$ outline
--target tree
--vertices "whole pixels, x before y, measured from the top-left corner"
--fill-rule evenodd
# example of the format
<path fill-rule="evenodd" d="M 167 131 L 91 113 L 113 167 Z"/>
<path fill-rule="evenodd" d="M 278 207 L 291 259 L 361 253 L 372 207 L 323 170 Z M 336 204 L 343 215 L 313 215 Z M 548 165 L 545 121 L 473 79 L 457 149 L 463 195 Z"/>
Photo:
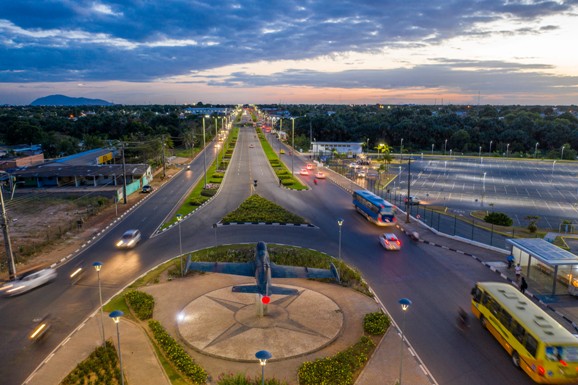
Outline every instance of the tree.
<path fill-rule="evenodd" d="M 531 233 L 535 233 L 537 230 L 538 229 L 537 224 L 536 224 L 539 219 L 539 216 L 531 215 L 529 215 L 524 218 L 529 221 L 527 228 L 530 232 Z"/>

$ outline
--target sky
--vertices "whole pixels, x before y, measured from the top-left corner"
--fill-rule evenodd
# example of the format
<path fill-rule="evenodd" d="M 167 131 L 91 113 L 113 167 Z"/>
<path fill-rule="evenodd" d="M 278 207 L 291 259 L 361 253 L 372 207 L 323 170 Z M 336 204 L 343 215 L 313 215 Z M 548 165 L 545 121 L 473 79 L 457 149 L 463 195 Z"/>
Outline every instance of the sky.
<path fill-rule="evenodd" d="M 193 104 L 199 102 L 217 104 L 255 103 L 260 104 L 466 104 L 567 105 L 578 104 L 578 0 L 558 1 L 516 0 L 225 0 L 0 0 L 0 104 L 27 105 L 37 98 L 54 94 L 101 99 L 120 104 Z"/>

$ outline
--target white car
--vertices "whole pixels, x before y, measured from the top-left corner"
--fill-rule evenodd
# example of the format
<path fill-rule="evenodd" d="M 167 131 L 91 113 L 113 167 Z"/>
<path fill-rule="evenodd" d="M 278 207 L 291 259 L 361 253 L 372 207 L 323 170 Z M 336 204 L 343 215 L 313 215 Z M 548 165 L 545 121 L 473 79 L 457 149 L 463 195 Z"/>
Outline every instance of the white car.
<path fill-rule="evenodd" d="M 131 229 L 132 230 L 127 230 L 122 236 L 120 240 L 115 245 L 119 248 L 132 248 L 136 246 L 141 239 L 141 234 L 139 230 Z"/>
<path fill-rule="evenodd" d="M 379 241 L 382 246 L 387 250 L 400 250 L 401 248 L 401 243 L 395 234 L 391 233 L 384 233 L 379 236 Z"/>
<path fill-rule="evenodd" d="M 366 171 L 362 170 L 361 170 L 357 172 L 357 176 L 360 178 L 365 178 L 366 176 Z"/>
<path fill-rule="evenodd" d="M 55 280 L 57 276 L 56 270 L 51 268 L 47 268 L 39 270 L 33 271 L 24 274 L 15 280 L 6 283 L 0 287 L 0 292 L 5 296 L 14 296 L 25 293 L 38 287 L 51 282 Z"/>
<path fill-rule="evenodd" d="M 320 171 L 316 173 L 315 176 L 318 179 L 325 179 L 326 177 L 325 173 L 324 173 Z"/>
<path fill-rule="evenodd" d="M 300 170 L 300 175 L 307 176 L 309 175 L 309 171 L 305 168 L 304 168 Z"/>

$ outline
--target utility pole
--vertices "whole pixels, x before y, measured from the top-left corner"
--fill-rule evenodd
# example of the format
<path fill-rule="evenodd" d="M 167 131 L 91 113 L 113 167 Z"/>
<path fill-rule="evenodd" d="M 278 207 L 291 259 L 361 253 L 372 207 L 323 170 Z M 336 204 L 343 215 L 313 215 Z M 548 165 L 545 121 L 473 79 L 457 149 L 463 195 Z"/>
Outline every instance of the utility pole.
<path fill-rule="evenodd" d="M 2 221 L 1 225 L 5 244 L 6 254 L 8 259 L 8 263 L 9 279 L 12 280 L 16 279 L 16 271 L 13 253 L 12 251 L 11 242 L 9 234 L 8 223 L 4 202 L 2 189 L 0 186 L 0 196 L 2 215 Z"/>
<path fill-rule="evenodd" d="M 410 195 L 411 175 L 411 157 L 408 157 L 408 186 L 406 202 L 406 223 L 410 223 Z"/>
<path fill-rule="evenodd" d="M 162 135 L 161 138 L 162 153 L 161 154 L 162 159 L 163 175 L 163 179 L 166 178 L 166 171 L 165 152 L 165 142 L 164 135 Z"/>
<path fill-rule="evenodd" d="M 126 169 L 125 154 L 125 150 L 124 143 L 121 143 L 122 155 L 122 160 L 123 180 L 123 200 L 124 204 L 127 204 L 127 200 L 126 181 Z"/>

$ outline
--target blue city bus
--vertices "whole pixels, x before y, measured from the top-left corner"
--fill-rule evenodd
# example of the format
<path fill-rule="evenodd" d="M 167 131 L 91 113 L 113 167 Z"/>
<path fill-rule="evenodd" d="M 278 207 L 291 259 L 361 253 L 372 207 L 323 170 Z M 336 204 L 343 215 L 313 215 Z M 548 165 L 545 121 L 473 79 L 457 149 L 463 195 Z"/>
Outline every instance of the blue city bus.
<path fill-rule="evenodd" d="M 366 190 L 356 190 L 353 194 L 353 203 L 357 211 L 361 214 L 366 217 L 366 219 L 380 226 L 391 226 L 396 224 L 395 210 L 395 206 L 382 198 Z"/>

